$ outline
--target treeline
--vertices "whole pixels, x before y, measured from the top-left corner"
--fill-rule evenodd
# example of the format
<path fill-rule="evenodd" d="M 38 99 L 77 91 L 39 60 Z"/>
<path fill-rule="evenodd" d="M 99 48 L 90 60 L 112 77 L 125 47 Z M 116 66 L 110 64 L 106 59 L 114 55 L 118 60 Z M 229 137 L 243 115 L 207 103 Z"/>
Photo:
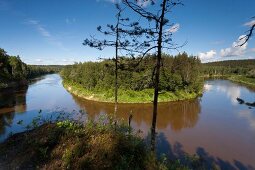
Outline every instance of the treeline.
<path fill-rule="evenodd" d="M 36 77 L 40 75 L 48 74 L 57 73 L 61 71 L 61 69 L 65 66 L 59 65 L 28 65 L 29 71 L 30 71 L 29 74 L 28 78 L 32 78 Z"/>
<path fill-rule="evenodd" d="M 168 91 L 185 90 L 188 92 L 198 92 L 201 88 L 201 81 L 199 81 L 199 74 L 201 66 L 201 63 L 198 57 L 193 56 L 189 56 L 185 53 L 174 56 L 164 54 L 162 57 L 163 59 L 161 70 L 160 83 L 160 91 Z M 113 60 L 105 60 L 100 62 L 93 62 L 77 63 L 73 65 L 67 66 L 60 72 L 64 80 L 70 81 L 81 84 L 85 88 L 90 90 L 105 89 L 114 89 L 114 71 L 115 69 Z M 132 58 L 120 57 L 119 61 L 118 72 L 118 88 L 139 91 L 141 90 L 153 88 L 153 74 L 155 62 L 155 56 L 149 55 L 142 59 L 140 58 Z"/>
<path fill-rule="evenodd" d="M 255 78 L 255 59 L 248 59 L 246 60 L 232 60 L 224 61 L 212 62 L 203 64 L 202 71 L 205 76 L 219 76 L 238 75 L 243 75 L 251 78 Z"/>
<path fill-rule="evenodd" d="M 3 83 L 4 83 L 12 81 L 16 81 L 25 80 L 36 77 L 41 75 L 46 74 L 52 73 L 60 71 L 61 67 L 59 66 L 40 66 L 28 65 L 23 62 L 22 61 L 19 56 L 9 56 L 5 50 L 0 48 L 0 82 Z"/>

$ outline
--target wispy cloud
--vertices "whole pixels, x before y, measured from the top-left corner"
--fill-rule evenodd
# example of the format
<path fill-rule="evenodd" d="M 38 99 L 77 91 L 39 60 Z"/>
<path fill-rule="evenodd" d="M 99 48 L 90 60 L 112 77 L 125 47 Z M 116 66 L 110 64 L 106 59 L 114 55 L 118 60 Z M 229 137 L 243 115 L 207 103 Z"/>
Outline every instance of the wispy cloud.
<path fill-rule="evenodd" d="M 40 21 L 34 20 L 28 20 L 27 23 L 34 26 L 41 35 L 45 37 L 51 37 L 50 33 L 38 22 Z"/>
<path fill-rule="evenodd" d="M 255 23 L 255 19 L 253 20 L 251 20 L 251 21 L 244 24 L 244 26 L 249 26 L 250 27 L 254 25 Z"/>
<path fill-rule="evenodd" d="M 27 23 L 34 26 L 41 35 L 48 38 L 49 37 L 51 37 L 51 34 L 38 22 L 40 21 L 34 20 L 28 20 Z"/>
<path fill-rule="evenodd" d="M 41 21 L 30 19 L 25 22 L 28 24 L 34 26 L 34 27 L 40 35 L 44 37 L 50 44 L 56 46 L 61 49 L 67 51 L 68 51 L 68 49 L 64 47 L 63 43 L 55 38 L 40 22 Z"/>
<path fill-rule="evenodd" d="M 172 33 L 173 33 L 177 32 L 180 28 L 180 24 L 178 23 L 175 24 L 168 29 L 167 32 Z"/>

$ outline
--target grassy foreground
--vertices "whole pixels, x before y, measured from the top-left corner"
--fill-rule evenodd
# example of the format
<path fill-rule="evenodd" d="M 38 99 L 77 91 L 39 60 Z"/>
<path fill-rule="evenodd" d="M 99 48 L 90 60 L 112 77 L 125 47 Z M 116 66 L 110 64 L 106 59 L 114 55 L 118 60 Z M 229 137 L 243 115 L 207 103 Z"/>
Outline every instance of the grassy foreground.
<path fill-rule="evenodd" d="M 107 123 L 105 120 L 97 122 L 92 121 L 88 121 L 85 125 L 69 121 L 64 121 L 53 123 L 47 123 L 30 131 L 14 135 L 1 145 L 0 143 L 0 166 L 4 169 L 98 169 L 117 169 L 121 170 L 130 169 L 146 169 L 150 170 L 181 169 L 179 170 L 190 169 L 187 165 L 181 164 L 179 160 L 157 159 L 148 149 L 144 141 L 128 127 L 121 123 L 114 123 L 113 119 L 107 119 Z M 197 168 L 200 166 L 200 159 L 192 157 L 190 159 L 191 165 Z"/>
<path fill-rule="evenodd" d="M 64 80 L 63 82 L 63 86 L 71 93 L 77 96 L 90 100 L 104 102 L 110 102 L 108 103 L 114 102 L 114 93 L 113 89 L 103 90 L 88 90 L 84 88 L 80 84 Z M 118 92 L 118 102 L 121 103 L 151 103 L 153 99 L 153 93 L 154 93 L 153 89 L 147 89 L 139 91 L 129 90 L 119 89 Z M 202 92 L 201 93 L 197 93 L 193 92 L 192 93 L 186 92 L 183 90 L 178 90 L 180 91 L 172 92 L 164 91 L 159 94 L 159 102 L 164 102 L 175 101 L 193 99 L 199 96 Z"/>

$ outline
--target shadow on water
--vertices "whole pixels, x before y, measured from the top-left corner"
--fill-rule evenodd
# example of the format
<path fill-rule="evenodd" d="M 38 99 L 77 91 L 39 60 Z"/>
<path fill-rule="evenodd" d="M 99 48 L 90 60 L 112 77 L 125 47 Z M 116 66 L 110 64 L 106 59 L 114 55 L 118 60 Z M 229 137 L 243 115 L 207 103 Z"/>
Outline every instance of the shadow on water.
<path fill-rule="evenodd" d="M 237 160 L 233 160 L 233 162 L 230 162 L 222 159 L 218 157 L 215 157 L 211 155 L 207 152 L 205 148 L 201 147 L 197 147 L 196 150 L 196 155 L 199 156 L 199 166 L 198 164 L 194 164 L 190 159 L 187 159 L 187 155 L 184 150 L 182 144 L 178 142 L 176 142 L 172 144 L 168 142 L 164 133 L 161 133 L 157 134 L 157 140 L 156 144 L 157 152 L 158 157 L 159 157 L 163 154 L 164 154 L 172 160 L 176 160 L 177 159 L 181 161 L 184 164 L 192 168 L 199 169 L 203 167 L 202 169 L 212 169 L 217 168 L 215 169 L 230 170 L 255 170 L 255 168 L 251 165 L 246 165 L 242 163 L 243 162 Z M 145 140 L 147 143 L 150 138 L 150 135 L 148 135 Z"/>
<path fill-rule="evenodd" d="M 26 85 L 25 87 L 15 88 L 10 88 L 2 90 L 0 94 L 0 134 L 4 134 L 5 132 L 6 127 L 11 125 L 13 121 L 15 114 L 20 114 L 26 112 L 26 95 L 28 88 Z"/>

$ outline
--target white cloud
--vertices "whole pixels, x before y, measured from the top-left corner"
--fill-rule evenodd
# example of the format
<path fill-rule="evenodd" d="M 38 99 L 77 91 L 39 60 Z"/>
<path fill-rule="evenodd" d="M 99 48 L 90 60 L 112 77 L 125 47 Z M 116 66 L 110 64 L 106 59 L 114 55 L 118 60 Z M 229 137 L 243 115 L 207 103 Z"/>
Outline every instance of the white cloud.
<path fill-rule="evenodd" d="M 252 27 L 255 23 L 255 19 L 253 20 L 251 20 L 251 21 L 244 24 L 244 26 L 247 26 Z"/>
<path fill-rule="evenodd" d="M 205 61 L 213 58 L 217 53 L 215 50 L 210 50 L 210 51 L 202 53 L 202 52 L 198 54 L 199 58 L 203 61 Z"/>
<path fill-rule="evenodd" d="M 44 61 L 41 59 L 36 59 L 35 61 L 40 63 Z"/>
<path fill-rule="evenodd" d="M 172 33 L 173 33 L 177 32 L 180 28 L 180 24 L 178 23 L 175 24 L 167 30 L 167 32 Z"/>
<path fill-rule="evenodd" d="M 248 44 L 248 43 L 243 44 L 245 40 L 245 38 L 244 40 L 245 35 L 240 35 L 242 36 L 239 36 L 238 40 L 234 42 L 233 43 L 231 47 L 223 49 L 221 49 L 220 54 L 223 57 L 240 56 L 243 56 L 245 54 Z M 244 44 L 241 46 L 239 45 Z"/>

